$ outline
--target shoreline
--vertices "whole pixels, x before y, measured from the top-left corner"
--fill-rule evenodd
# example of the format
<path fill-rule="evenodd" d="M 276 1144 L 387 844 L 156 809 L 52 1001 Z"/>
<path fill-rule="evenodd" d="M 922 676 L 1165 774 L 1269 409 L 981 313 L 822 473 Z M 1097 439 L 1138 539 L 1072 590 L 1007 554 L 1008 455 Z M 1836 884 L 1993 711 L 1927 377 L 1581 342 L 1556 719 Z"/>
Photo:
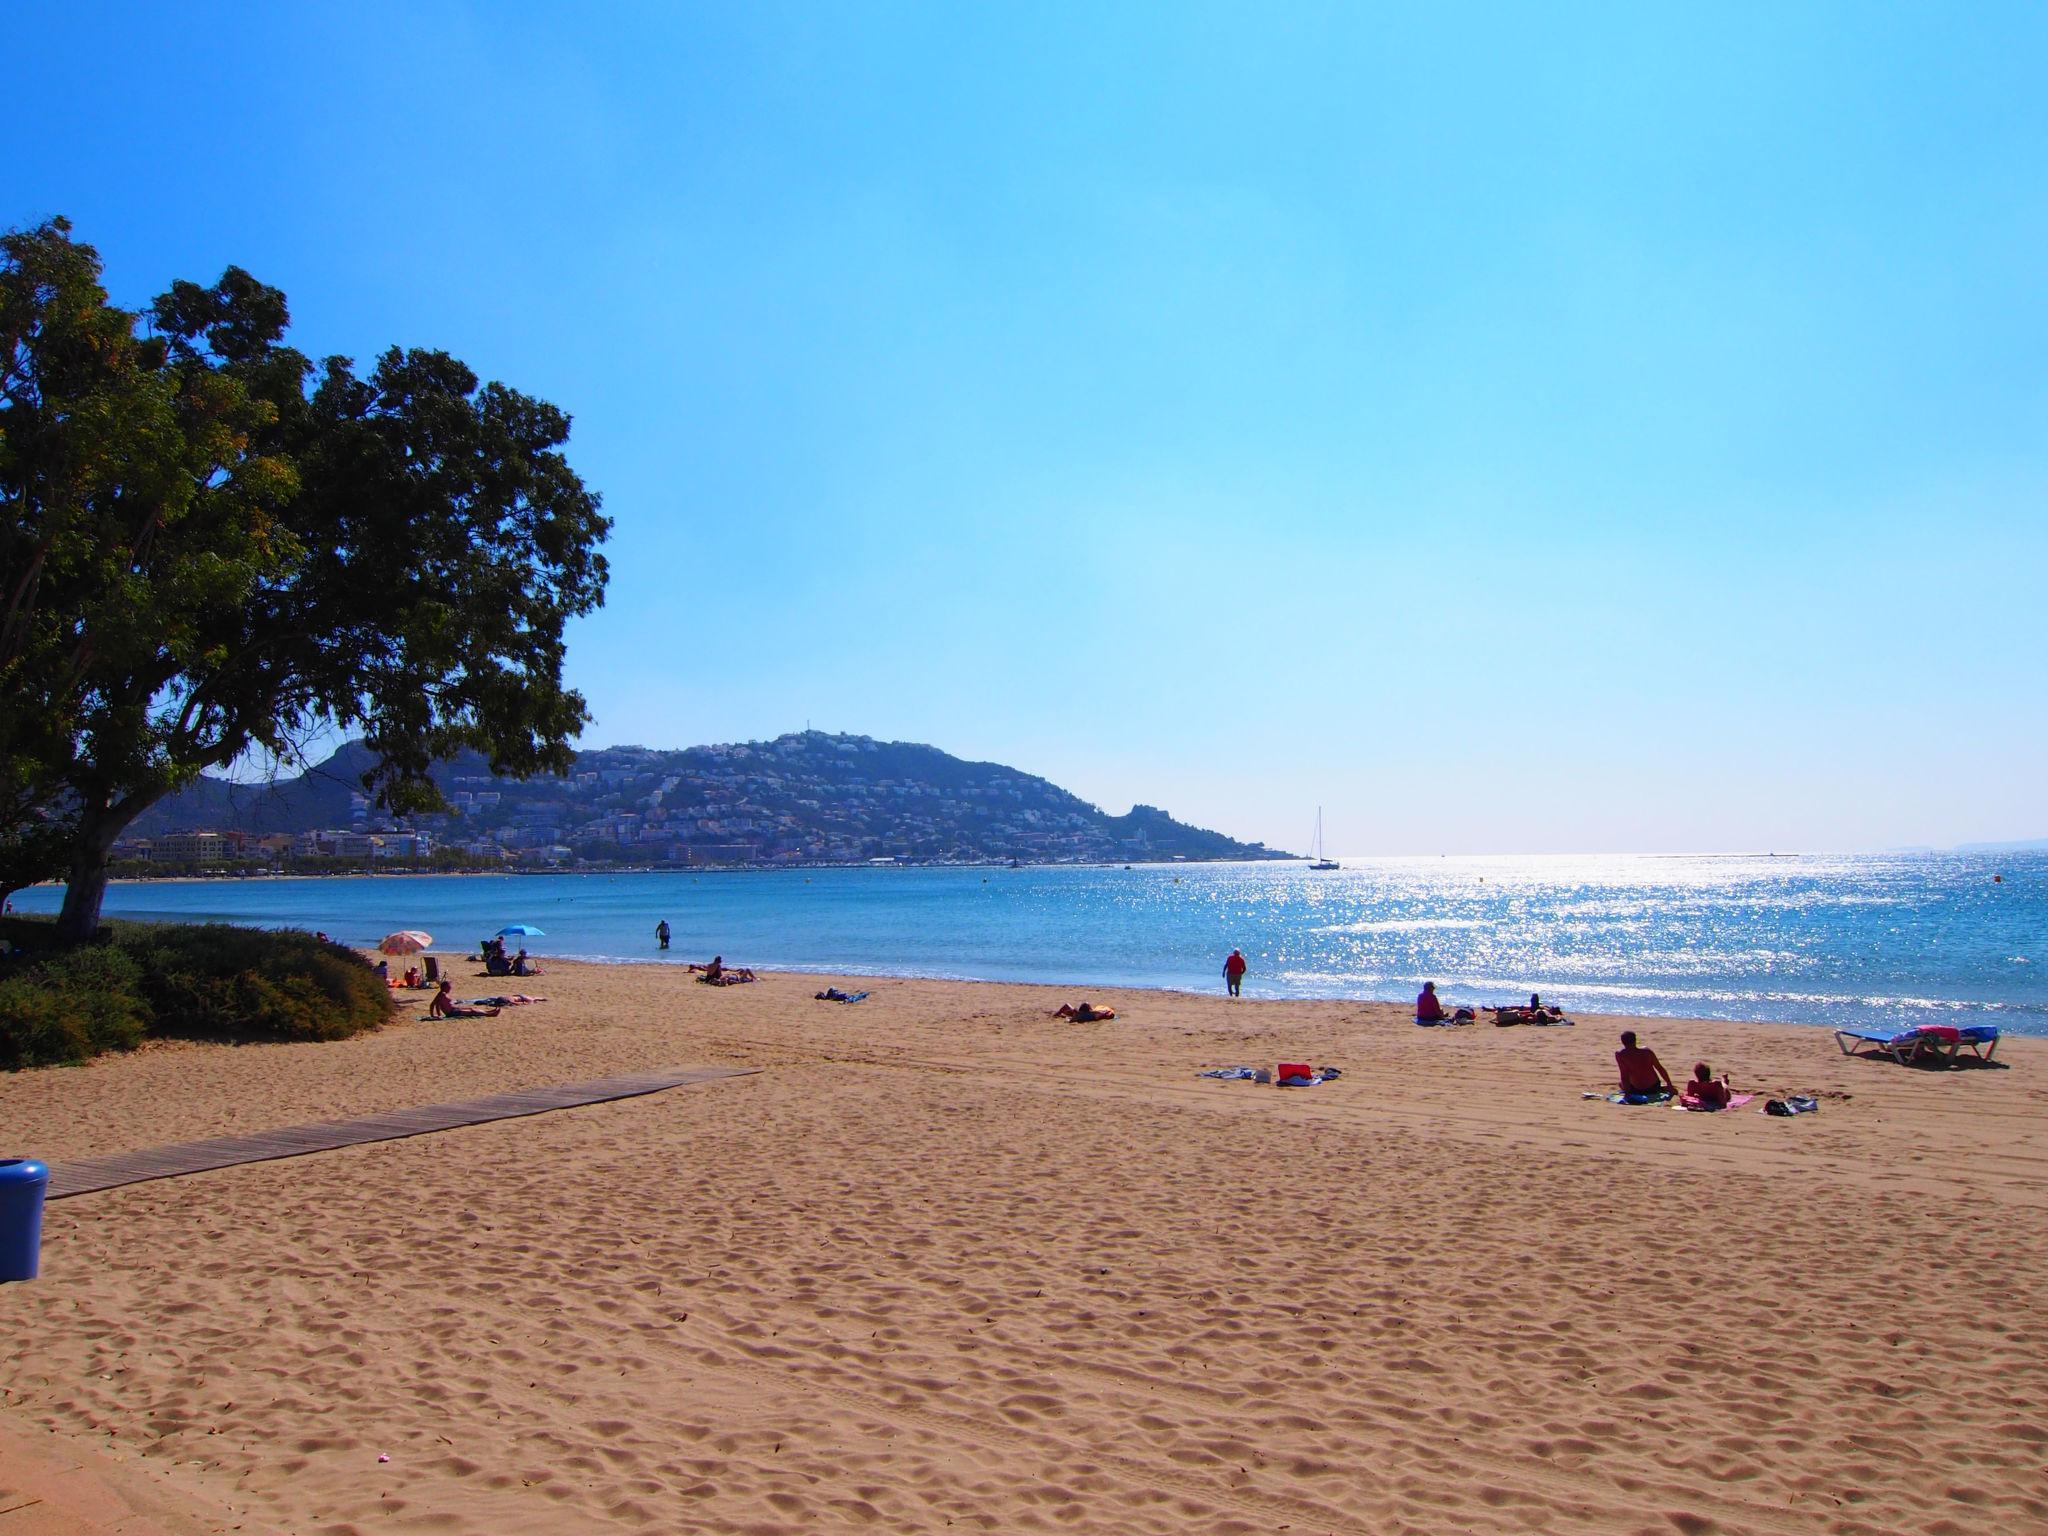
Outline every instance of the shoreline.
<path fill-rule="evenodd" d="M 1468 860 L 1462 872 L 1396 859 L 1326 877 L 1296 873 L 1292 865 L 962 866 L 707 871 L 763 878 L 723 882 L 681 869 L 580 873 L 382 874 L 126 883 L 109 901 L 139 919 L 219 920 L 327 931 L 350 942 L 371 941 L 393 927 L 425 927 L 452 941 L 519 918 L 549 930 L 535 950 L 607 964 L 659 959 L 648 933 L 658 915 L 673 922 L 680 953 L 704 960 L 715 949 L 771 967 L 875 976 L 1154 988 L 1201 993 L 1227 949 L 1242 945 L 1258 988 L 1284 996 L 1403 1002 L 1430 979 L 1458 1002 L 1493 1006 L 1539 993 L 1566 1006 L 1652 1016 L 1846 1025 L 1970 1022 L 2048 1038 L 2048 981 L 2035 962 L 2044 909 L 2041 879 L 1985 885 L 1978 859 L 1796 859 L 1708 861 L 1693 869 L 1656 859 L 1563 857 L 1560 861 Z M 1942 943 L 1902 950 L 1898 934 L 1942 933 Z M 55 905 L 47 889 L 19 904 Z"/>
<path fill-rule="evenodd" d="M 1584 1015 L 1576 1028 L 1418 1029 L 1393 1005 L 1093 989 L 1116 1021 L 1072 1026 L 1050 1016 L 1077 988 L 776 973 L 730 989 L 690 984 L 679 965 L 560 963 L 517 983 L 452 966 L 460 996 L 524 986 L 551 1001 L 474 1022 L 418 1023 L 422 992 L 380 1032 L 326 1045 L 163 1045 L 0 1080 L 9 1151 L 59 1160 L 668 1066 L 752 1065 L 760 1073 L 623 1101 L 77 1196 L 49 1207 L 40 1281 L 0 1288 L 0 1325 L 27 1342 L 0 1406 L 0 1428 L 233 1516 L 210 1529 L 382 1532 L 419 1522 L 454 1536 L 661 1529 L 814 1531 L 1351 1529 L 1630 1536 L 1686 1511 L 1691 1532 L 1996 1531 L 2039 1521 L 2039 1441 L 2018 1434 L 2048 1389 L 2031 1322 L 2048 1304 L 2048 1041 L 2010 1040 L 1996 1068 L 1936 1073 L 1841 1056 L 1827 1036 L 1774 1024 Z M 1789 1119 L 1607 1104 L 1615 1031 L 1638 1027 L 1676 1076 L 1703 1058 L 1758 1093 L 1816 1092 L 1821 1112 Z M 1926 1329 L 1878 1326 L 1853 1304 L 1932 1271 L 1959 1297 L 1997 1296 Z M 1305 1091 L 1197 1077 L 1206 1068 L 1297 1060 L 1341 1066 L 1342 1077 Z M 872 992 L 852 1006 L 812 998 L 832 982 Z"/>

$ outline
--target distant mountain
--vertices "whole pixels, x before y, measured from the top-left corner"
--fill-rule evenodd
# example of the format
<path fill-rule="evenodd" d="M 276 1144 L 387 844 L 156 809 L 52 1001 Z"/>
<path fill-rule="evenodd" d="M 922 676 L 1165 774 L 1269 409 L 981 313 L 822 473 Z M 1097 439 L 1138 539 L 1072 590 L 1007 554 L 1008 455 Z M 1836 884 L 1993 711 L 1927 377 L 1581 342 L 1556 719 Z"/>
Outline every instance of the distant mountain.
<path fill-rule="evenodd" d="M 1291 856 L 1178 822 L 1158 808 L 1139 804 L 1124 816 L 1111 816 L 1041 778 L 998 764 L 963 761 L 931 746 L 805 731 L 767 741 L 662 751 L 626 745 L 580 752 L 568 776 L 520 781 L 495 778 L 482 758 L 469 753 L 434 769 L 435 780 L 457 811 L 453 816 L 409 818 L 404 825 L 483 857 L 543 862 L 776 863 L 894 859 L 921 861 L 1117 862 L 1170 859 L 1256 860 Z M 372 757 L 353 741 L 299 777 L 252 785 L 208 778 L 146 812 L 130 832 L 137 839 L 199 829 L 244 834 L 375 831 L 391 827 L 368 803 L 360 780 Z"/>
<path fill-rule="evenodd" d="M 1987 853 L 2048 851 L 2048 837 L 2008 841 L 1967 843 L 1956 845 L 1954 851 L 1962 852 Z"/>

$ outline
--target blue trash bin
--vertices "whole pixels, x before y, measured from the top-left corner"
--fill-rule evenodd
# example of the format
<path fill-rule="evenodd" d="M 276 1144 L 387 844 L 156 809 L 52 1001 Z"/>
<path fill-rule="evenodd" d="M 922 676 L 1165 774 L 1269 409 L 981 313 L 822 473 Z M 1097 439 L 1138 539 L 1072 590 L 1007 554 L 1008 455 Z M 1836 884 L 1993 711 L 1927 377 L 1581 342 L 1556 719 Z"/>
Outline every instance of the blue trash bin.
<path fill-rule="evenodd" d="M 33 1280 L 38 1272 L 42 1212 L 49 1176 L 47 1166 L 33 1159 L 0 1159 L 0 1282 Z"/>

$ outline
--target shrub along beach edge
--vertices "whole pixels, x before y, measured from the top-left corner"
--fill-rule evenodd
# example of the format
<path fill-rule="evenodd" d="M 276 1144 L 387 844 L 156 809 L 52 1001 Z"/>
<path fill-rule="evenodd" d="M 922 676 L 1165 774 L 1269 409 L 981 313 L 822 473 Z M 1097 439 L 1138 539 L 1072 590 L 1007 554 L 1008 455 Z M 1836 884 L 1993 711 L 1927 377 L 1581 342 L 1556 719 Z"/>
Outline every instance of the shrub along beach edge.
<path fill-rule="evenodd" d="M 376 1028 L 392 1015 L 390 992 L 374 970 L 350 949 L 306 932 L 257 930 L 218 924 L 108 923 L 97 943 L 57 945 L 50 922 L 9 917 L 5 936 L 23 951 L 0 964 L 0 1070 L 77 1063 L 109 1051 L 133 1049 L 147 1038 L 179 1037 L 242 1043 L 341 1039 Z"/>

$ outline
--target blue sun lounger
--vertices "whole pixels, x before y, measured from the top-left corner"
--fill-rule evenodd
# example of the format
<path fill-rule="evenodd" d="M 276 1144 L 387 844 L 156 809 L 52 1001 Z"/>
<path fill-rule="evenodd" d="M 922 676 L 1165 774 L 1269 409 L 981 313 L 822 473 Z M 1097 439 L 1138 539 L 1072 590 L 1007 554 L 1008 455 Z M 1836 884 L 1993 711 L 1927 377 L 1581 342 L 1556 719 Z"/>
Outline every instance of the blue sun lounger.
<path fill-rule="evenodd" d="M 1867 1054 L 1873 1046 L 1876 1052 L 1905 1065 L 1928 1054 L 1939 1056 L 1944 1062 L 1953 1062 L 1965 1047 L 1981 1060 L 1992 1060 L 2001 1034 L 1997 1026 L 1977 1025 L 1955 1029 L 1953 1038 L 1940 1027 L 1912 1026 L 1901 1030 L 1882 1028 L 1838 1028 L 1834 1033 L 1844 1055 Z"/>

